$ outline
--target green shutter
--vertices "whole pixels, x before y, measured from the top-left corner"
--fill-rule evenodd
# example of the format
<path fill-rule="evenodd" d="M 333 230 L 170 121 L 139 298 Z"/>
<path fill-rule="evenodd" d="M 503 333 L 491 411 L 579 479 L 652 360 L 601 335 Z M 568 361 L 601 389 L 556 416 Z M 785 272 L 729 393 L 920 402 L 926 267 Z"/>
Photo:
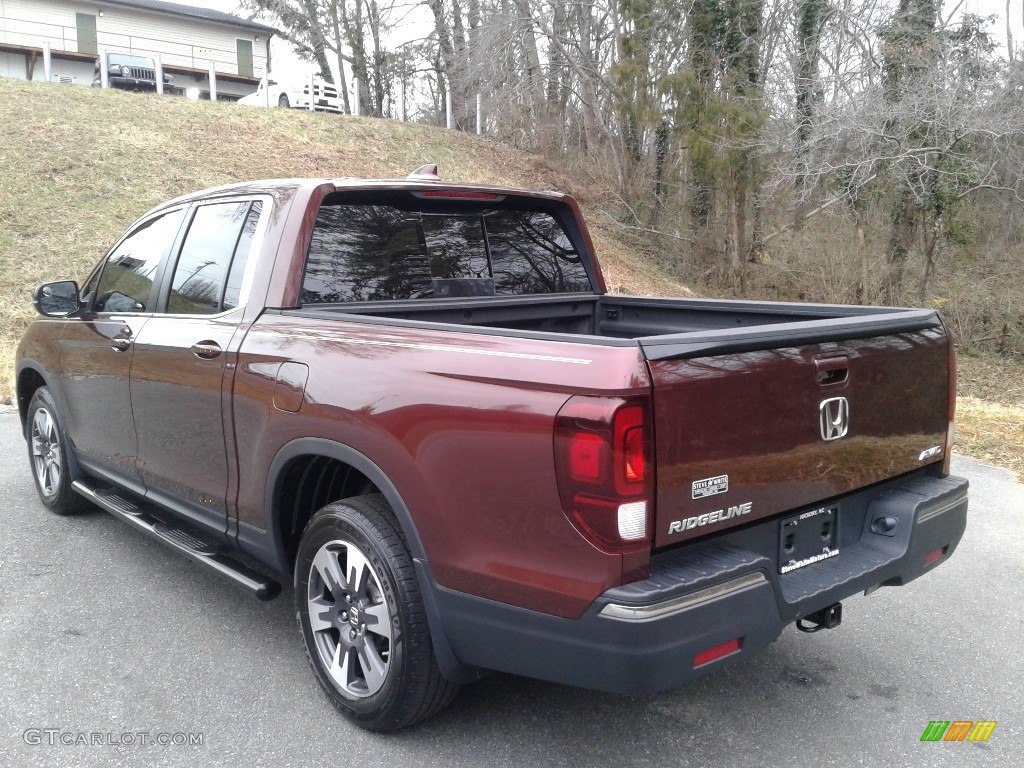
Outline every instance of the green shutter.
<path fill-rule="evenodd" d="M 241 76 L 254 77 L 253 54 L 253 45 L 251 40 L 236 39 L 238 74 Z"/>
<path fill-rule="evenodd" d="M 78 52 L 88 54 L 98 54 L 98 44 L 97 37 L 96 16 L 88 14 L 76 13 L 77 36 Z"/>

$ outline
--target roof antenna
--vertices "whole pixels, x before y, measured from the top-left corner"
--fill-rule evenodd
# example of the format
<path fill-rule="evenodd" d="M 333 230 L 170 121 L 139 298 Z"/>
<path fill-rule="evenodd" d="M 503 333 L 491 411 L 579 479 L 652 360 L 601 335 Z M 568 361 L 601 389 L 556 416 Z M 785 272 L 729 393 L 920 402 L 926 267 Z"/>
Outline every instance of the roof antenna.
<path fill-rule="evenodd" d="M 438 166 L 435 164 L 426 164 L 417 168 L 406 177 L 407 180 L 414 181 L 440 181 L 438 174 Z"/>

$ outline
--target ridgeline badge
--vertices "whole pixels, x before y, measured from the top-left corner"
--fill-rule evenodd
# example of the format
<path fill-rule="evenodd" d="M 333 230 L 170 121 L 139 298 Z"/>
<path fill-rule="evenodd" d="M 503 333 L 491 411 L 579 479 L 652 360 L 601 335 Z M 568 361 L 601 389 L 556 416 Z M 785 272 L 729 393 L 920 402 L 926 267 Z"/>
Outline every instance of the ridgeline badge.
<path fill-rule="evenodd" d="M 730 506 L 727 511 L 725 509 L 690 517 L 686 519 L 671 522 L 668 528 L 668 534 L 680 533 L 693 528 L 726 521 L 738 517 L 749 514 L 752 510 L 752 502 L 745 502 L 738 505 Z"/>

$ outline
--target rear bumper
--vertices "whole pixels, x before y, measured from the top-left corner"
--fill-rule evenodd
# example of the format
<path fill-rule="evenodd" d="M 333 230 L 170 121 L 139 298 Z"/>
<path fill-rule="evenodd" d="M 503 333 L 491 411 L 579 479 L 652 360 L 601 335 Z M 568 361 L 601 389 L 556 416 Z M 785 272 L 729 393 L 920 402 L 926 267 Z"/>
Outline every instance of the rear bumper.
<path fill-rule="evenodd" d="M 957 477 L 938 478 L 918 475 L 837 499 L 840 506 L 837 536 L 839 555 L 780 576 L 776 562 L 779 520 L 764 521 L 706 543 L 700 542 L 653 557 L 649 579 L 606 591 L 578 620 L 557 617 L 438 588 L 437 605 L 451 649 L 462 663 L 571 685 L 626 694 L 651 693 L 672 688 L 768 647 L 788 624 L 857 593 L 879 587 L 905 584 L 944 562 L 952 554 L 966 527 L 968 481 Z M 738 639 L 740 648 L 727 656 L 695 667 L 698 653 Z M 872 532 L 872 522 L 880 517 L 893 518 L 896 524 L 884 534 Z M 926 564 L 926 556 L 939 550 L 943 554 Z"/>

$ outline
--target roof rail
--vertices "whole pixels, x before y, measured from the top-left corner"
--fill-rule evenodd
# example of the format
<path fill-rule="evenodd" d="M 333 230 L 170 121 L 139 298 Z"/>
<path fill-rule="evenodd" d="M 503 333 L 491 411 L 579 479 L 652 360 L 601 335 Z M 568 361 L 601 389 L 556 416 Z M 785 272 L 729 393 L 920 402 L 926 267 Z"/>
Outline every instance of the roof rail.
<path fill-rule="evenodd" d="M 438 166 L 435 164 L 426 164 L 417 168 L 406 177 L 407 180 L 414 181 L 440 181 L 438 174 Z"/>

